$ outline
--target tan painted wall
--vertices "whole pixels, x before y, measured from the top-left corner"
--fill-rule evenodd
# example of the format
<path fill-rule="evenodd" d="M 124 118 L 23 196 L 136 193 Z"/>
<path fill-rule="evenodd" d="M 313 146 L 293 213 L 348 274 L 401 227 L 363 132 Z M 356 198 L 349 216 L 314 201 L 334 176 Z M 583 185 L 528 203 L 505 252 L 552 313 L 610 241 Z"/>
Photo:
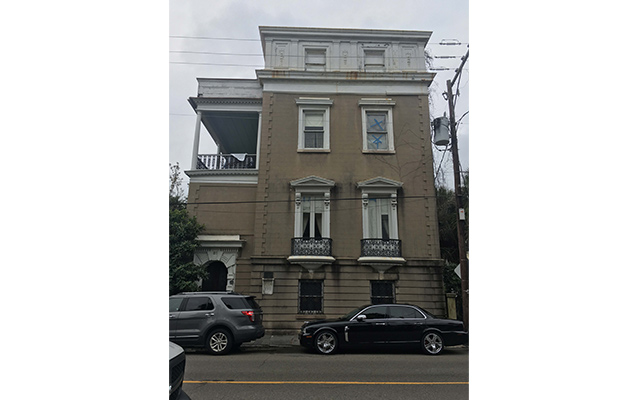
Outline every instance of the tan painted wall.
<path fill-rule="evenodd" d="M 348 95 L 330 96 L 334 103 L 330 110 L 330 153 L 309 153 L 297 151 L 298 133 L 298 108 L 295 102 L 298 95 L 264 93 L 260 172 L 257 199 L 273 201 L 286 200 L 257 206 L 255 231 L 256 239 L 256 255 L 287 256 L 294 231 L 294 190 L 289 186 L 292 180 L 314 175 L 333 180 L 336 184 L 331 193 L 331 236 L 333 240 L 333 253 L 335 257 L 357 258 L 360 254 L 360 241 L 362 237 L 361 200 L 341 200 L 361 197 L 361 192 L 356 186 L 357 182 L 381 176 L 404 183 L 399 196 L 427 196 L 419 199 L 398 199 L 399 237 L 402 241 L 404 257 L 436 259 L 440 257 L 434 191 L 432 157 L 429 132 L 429 119 L 427 98 L 422 96 L 390 96 L 396 102 L 393 111 L 395 154 L 363 154 L 361 110 L 358 102 L 362 96 Z"/>
<path fill-rule="evenodd" d="M 358 103 L 362 96 L 348 95 L 329 96 L 334 102 L 331 108 L 330 153 L 301 153 L 297 151 L 298 133 L 298 107 L 295 102 L 298 95 L 264 93 L 258 185 L 208 184 L 190 184 L 189 208 L 206 227 L 205 234 L 224 235 L 240 235 L 246 242 L 237 260 L 235 291 L 256 296 L 265 313 L 264 325 L 269 332 L 296 332 L 305 319 L 338 317 L 358 305 L 370 303 L 370 280 L 386 279 L 395 281 L 396 301 L 419 305 L 438 315 L 445 315 L 446 309 L 442 280 L 429 127 L 428 101 L 426 96 L 388 96 L 397 103 L 393 108 L 395 154 L 362 154 L 361 110 Z M 331 234 L 335 264 L 321 268 L 312 275 L 301 266 L 289 264 L 286 259 L 290 254 L 290 243 L 294 233 L 294 191 L 289 182 L 312 175 L 336 181 L 331 193 Z M 398 229 L 406 265 L 392 268 L 382 276 L 371 267 L 357 264 L 362 234 L 362 218 L 361 191 L 356 187 L 356 183 L 379 176 L 404 182 L 398 194 Z M 298 279 L 324 279 L 324 314 L 317 316 L 298 314 Z M 274 295 L 261 295 L 263 271 L 274 272 Z M 232 200 L 248 202 L 236 205 L 208 205 L 195 203 Z M 404 196 L 423 196 L 408 199 Z"/>

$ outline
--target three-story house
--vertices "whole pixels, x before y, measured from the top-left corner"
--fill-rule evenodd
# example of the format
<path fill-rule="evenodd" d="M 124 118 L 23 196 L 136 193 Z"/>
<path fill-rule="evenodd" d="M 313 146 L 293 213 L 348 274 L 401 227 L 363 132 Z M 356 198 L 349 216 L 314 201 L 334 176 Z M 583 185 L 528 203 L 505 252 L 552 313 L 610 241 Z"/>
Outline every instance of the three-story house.
<path fill-rule="evenodd" d="M 232 290 L 256 296 L 263 309 L 265 329 L 275 332 L 295 332 L 304 320 L 335 317 L 366 303 L 395 302 L 416 304 L 442 316 L 445 312 L 435 195 L 428 97 L 434 74 L 426 70 L 424 49 L 432 33 L 421 31 L 271 27 L 259 27 L 266 68 L 255 71 L 257 79 L 198 79 L 198 94 L 188 100 L 197 114 L 189 187 L 188 209 L 206 228 L 194 261 L 207 266 L 210 276 L 202 282 L 202 290 Z M 199 154 L 199 141 L 202 134 L 209 134 L 217 145 L 219 154 Z"/>

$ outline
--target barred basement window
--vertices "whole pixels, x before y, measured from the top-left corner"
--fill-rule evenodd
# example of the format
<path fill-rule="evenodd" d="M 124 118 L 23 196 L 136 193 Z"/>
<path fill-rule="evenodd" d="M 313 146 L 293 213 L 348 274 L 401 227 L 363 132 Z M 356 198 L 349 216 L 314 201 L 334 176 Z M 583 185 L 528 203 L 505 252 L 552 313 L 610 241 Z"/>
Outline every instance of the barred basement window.
<path fill-rule="evenodd" d="M 371 304 L 380 304 L 395 303 L 394 288 L 394 281 L 370 281 L 371 285 Z"/>
<path fill-rule="evenodd" d="M 319 280 L 299 280 L 299 314 L 318 314 L 323 312 L 323 281 Z"/>

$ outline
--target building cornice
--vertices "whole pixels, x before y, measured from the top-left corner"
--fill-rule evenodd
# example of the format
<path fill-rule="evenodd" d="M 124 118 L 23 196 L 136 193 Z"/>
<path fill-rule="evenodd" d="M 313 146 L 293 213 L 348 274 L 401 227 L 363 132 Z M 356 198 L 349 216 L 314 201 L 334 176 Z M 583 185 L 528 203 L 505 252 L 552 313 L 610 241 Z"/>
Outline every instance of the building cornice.
<path fill-rule="evenodd" d="M 258 170 L 239 170 L 235 169 L 223 170 L 205 170 L 188 170 L 183 172 L 190 178 L 190 183 L 217 183 L 248 184 L 252 184 L 256 185 L 258 182 Z"/>
<path fill-rule="evenodd" d="M 368 81 L 375 82 L 405 82 L 417 84 L 430 84 L 436 75 L 435 73 L 423 71 L 380 72 L 348 71 L 313 71 L 282 69 L 261 69 L 256 71 L 257 76 L 261 83 L 265 80 L 301 80 L 324 81 L 357 81 L 364 82 Z"/>
<path fill-rule="evenodd" d="M 188 101 L 194 110 L 209 111 L 236 111 L 261 112 L 262 106 L 262 98 L 224 98 L 202 97 L 190 97 Z"/>
<path fill-rule="evenodd" d="M 309 71 L 264 69 L 256 71 L 265 92 L 278 93 L 287 93 L 309 95 L 357 94 L 369 96 L 415 95 L 429 95 L 429 87 L 435 74 L 427 72 L 370 72 L 348 71 L 313 72 Z"/>
<path fill-rule="evenodd" d="M 362 29 L 342 28 L 291 27 L 275 26 L 259 26 L 260 34 L 263 48 L 266 40 L 297 39 L 305 40 L 309 39 L 318 40 L 334 40 L 397 41 L 413 41 L 425 44 L 429 41 L 432 31 L 392 30 Z"/>

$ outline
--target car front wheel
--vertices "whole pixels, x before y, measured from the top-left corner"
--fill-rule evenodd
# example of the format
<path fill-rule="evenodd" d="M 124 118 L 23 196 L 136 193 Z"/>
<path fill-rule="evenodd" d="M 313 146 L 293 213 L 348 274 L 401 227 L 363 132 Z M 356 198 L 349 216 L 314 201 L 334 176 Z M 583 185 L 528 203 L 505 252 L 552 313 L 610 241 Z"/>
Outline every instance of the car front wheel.
<path fill-rule="evenodd" d="M 215 329 L 208 337 L 206 343 L 206 348 L 208 352 L 214 355 L 224 355 L 229 353 L 233 347 L 233 341 L 232 337 L 226 330 L 222 329 Z"/>
<path fill-rule="evenodd" d="M 315 348 L 319 353 L 328 355 L 333 353 L 337 351 L 338 342 L 337 337 L 335 333 L 330 331 L 321 331 L 316 335 L 315 340 Z"/>
<path fill-rule="evenodd" d="M 437 355 L 443 350 L 444 346 L 442 338 L 438 333 L 432 332 L 428 332 L 423 336 L 422 341 L 422 348 L 425 353 L 429 355 Z"/>

